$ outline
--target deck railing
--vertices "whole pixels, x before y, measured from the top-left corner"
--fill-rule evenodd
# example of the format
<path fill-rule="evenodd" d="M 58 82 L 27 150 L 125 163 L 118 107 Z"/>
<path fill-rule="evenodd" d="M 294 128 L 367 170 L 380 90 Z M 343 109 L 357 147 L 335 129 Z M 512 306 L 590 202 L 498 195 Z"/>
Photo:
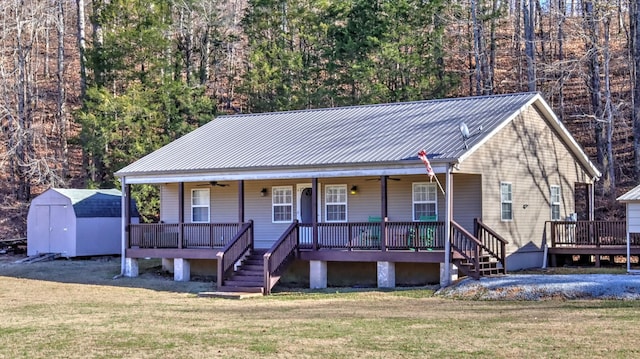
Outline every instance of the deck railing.
<path fill-rule="evenodd" d="M 475 236 L 482 244 L 485 250 L 499 261 L 506 274 L 506 245 L 509 243 L 497 233 L 483 223 L 478 219 L 474 219 Z"/>
<path fill-rule="evenodd" d="M 233 268 L 236 262 L 237 262 L 246 254 L 248 250 L 253 249 L 254 242 L 253 233 L 253 221 L 249 221 L 248 223 L 244 223 L 238 232 L 223 249 L 216 254 L 217 262 L 217 283 L 218 287 L 222 287 L 224 284 L 225 277 Z"/>
<path fill-rule="evenodd" d="M 550 247 L 593 247 L 622 246 L 626 245 L 626 221 L 546 221 L 550 228 L 550 242 Z M 630 244 L 633 246 L 640 246 L 640 235 L 632 234 L 630 238 Z"/>
<path fill-rule="evenodd" d="M 480 274 L 479 259 L 481 255 L 482 243 L 461 226 L 454 221 L 451 221 L 451 243 L 452 249 L 456 251 L 460 255 L 469 263 L 473 266 L 473 271 L 468 274 L 476 278 L 478 278 Z"/>
<path fill-rule="evenodd" d="M 296 257 L 296 253 L 299 247 L 298 242 L 299 227 L 297 221 L 294 221 L 267 253 L 264 254 L 264 285 L 265 295 L 268 295 L 279 278 L 280 273 L 283 268 Z"/>
<path fill-rule="evenodd" d="M 130 233 L 129 248 L 217 248 L 224 247 L 238 232 L 242 223 L 174 223 L 170 224 L 164 223 L 153 223 L 149 224 L 130 224 Z"/>
<path fill-rule="evenodd" d="M 378 222 L 349 222 L 347 223 L 318 223 L 318 248 L 331 249 L 366 250 L 377 250 L 382 249 L 382 225 Z M 444 249 L 445 235 L 445 230 L 444 222 L 385 222 L 385 248 L 389 250 L 419 250 Z M 313 245 L 313 226 L 309 223 L 300 223 L 299 228 L 299 244 L 301 249 L 311 249 Z"/>
<path fill-rule="evenodd" d="M 178 248 L 178 239 L 181 226 L 178 224 L 148 223 L 150 224 L 130 224 L 130 231 L 129 248 Z"/>

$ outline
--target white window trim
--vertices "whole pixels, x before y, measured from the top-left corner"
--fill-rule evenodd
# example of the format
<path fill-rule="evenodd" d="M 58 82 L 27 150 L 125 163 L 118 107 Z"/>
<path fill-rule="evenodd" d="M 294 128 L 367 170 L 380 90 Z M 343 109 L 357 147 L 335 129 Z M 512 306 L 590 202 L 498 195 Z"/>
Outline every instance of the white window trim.
<path fill-rule="evenodd" d="M 293 186 L 274 186 L 271 188 L 272 200 L 272 212 L 271 219 L 272 223 L 292 223 L 294 218 L 293 215 L 293 198 L 294 200 Z M 290 220 L 278 221 L 274 220 L 275 208 L 276 206 L 281 207 L 290 206 Z M 291 201 L 288 203 L 280 203 L 278 204 L 274 203 L 275 193 L 280 190 L 288 190 L 290 194 Z"/>
<path fill-rule="evenodd" d="M 191 189 L 191 222 L 194 223 L 209 223 L 210 221 L 211 212 L 210 203 L 210 191 L 207 187 L 203 189 Z M 197 190 L 198 191 L 206 192 L 206 197 L 207 201 L 206 205 L 196 205 L 193 203 L 194 199 L 194 194 Z M 194 220 L 194 208 L 207 208 L 207 220 L 203 221 L 198 221 Z"/>
<path fill-rule="evenodd" d="M 426 182 L 413 182 L 412 185 L 411 201 L 412 203 L 411 208 L 412 206 L 412 220 L 419 223 L 420 219 L 416 219 L 415 206 L 417 204 L 422 204 L 435 203 L 435 211 L 436 221 L 438 218 L 438 196 L 437 192 L 436 183 Z M 435 194 L 435 201 L 415 201 L 415 191 L 416 185 L 427 185 L 434 188 Z"/>
<path fill-rule="evenodd" d="M 513 195 L 513 184 L 510 182 L 501 181 L 500 184 L 500 213 L 501 221 L 510 222 L 508 221 L 513 221 L 514 216 Z M 510 215 L 511 213 L 511 218 L 506 218 L 506 220 L 503 216 L 503 212 L 502 205 L 504 204 L 507 203 L 511 204 L 511 208 Z M 504 200 L 503 197 L 503 193 L 502 191 L 503 185 L 509 185 L 511 200 Z"/>
<path fill-rule="evenodd" d="M 561 195 L 560 186 L 558 185 L 551 185 L 550 188 L 550 216 L 552 221 L 557 221 L 562 219 L 560 212 L 561 206 Z M 558 206 L 558 218 L 553 218 L 553 208 L 554 206 Z M 557 201 L 554 202 L 553 189 L 556 188 L 557 190 Z"/>
<path fill-rule="evenodd" d="M 339 185 L 325 185 L 324 189 L 325 199 L 325 203 L 324 207 L 325 211 L 325 215 L 324 217 L 326 222 L 341 223 L 348 222 L 348 193 L 346 184 Z M 345 209 L 345 220 L 329 220 L 328 211 L 328 205 L 344 205 Z M 329 202 L 328 199 L 329 188 L 340 188 L 344 190 L 345 198 L 345 202 Z"/>

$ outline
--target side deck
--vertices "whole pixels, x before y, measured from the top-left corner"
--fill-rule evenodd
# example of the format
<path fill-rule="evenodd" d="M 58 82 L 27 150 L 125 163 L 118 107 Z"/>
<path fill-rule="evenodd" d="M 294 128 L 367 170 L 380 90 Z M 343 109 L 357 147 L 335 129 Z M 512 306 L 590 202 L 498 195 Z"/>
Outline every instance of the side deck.
<path fill-rule="evenodd" d="M 556 266 L 562 261 L 563 257 L 574 256 L 595 256 L 595 265 L 600 266 L 600 256 L 627 256 L 627 244 L 626 221 L 551 221 L 546 223 L 548 252 L 551 266 Z M 629 254 L 633 256 L 640 256 L 640 233 L 631 233 L 629 237 Z"/>

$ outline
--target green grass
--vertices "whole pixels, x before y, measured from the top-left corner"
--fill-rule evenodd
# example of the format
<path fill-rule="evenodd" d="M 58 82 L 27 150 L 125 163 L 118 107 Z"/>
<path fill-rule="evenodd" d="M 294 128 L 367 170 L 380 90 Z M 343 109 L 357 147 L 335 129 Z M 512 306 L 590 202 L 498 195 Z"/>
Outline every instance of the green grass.
<path fill-rule="evenodd" d="M 338 358 L 481 357 L 501 358 L 530 357 L 580 358 L 585 357 L 634 357 L 640 355 L 640 349 L 633 338 L 640 337 L 640 302 L 591 300 L 583 301 L 548 300 L 537 302 L 451 300 L 433 296 L 433 290 L 428 288 L 394 290 L 336 289 L 277 292 L 273 296 L 238 300 L 199 298 L 192 291 L 194 285 L 206 286 L 211 284 L 196 283 L 186 287 L 161 277 L 150 277 L 145 273 L 138 279 L 111 279 L 114 266 L 105 266 L 103 271 L 93 270 L 86 279 L 89 284 L 78 283 L 79 279 L 60 281 L 67 273 L 70 279 L 82 267 L 66 261 L 38 266 L 0 268 L 0 358 L 236 358 L 259 357 L 271 358 L 308 357 Z M 66 268 L 55 270 L 60 264 Z"/>

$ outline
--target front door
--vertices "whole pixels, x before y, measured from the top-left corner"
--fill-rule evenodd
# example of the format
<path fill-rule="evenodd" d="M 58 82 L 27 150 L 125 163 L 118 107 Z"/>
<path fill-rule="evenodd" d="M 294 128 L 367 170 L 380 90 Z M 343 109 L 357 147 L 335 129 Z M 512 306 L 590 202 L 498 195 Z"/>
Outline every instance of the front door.
<path fill-rule="evenodd" d="M 296 186 L 297 198 L 297 220 L 302 224 L 311 224 L 313 220 L 312 186 L 309 182 L 308 184 L 299 184 Z M 300 227 L 299 235 L 300 235 L 300 244 L 312 244 L 312 229 L 310 225 Z M 318 210 L 318 223 L 320 220 L 320 214 Z M 318 186 L 318 192 L 320 187 Z M 319 201 L 318 206 L 319 208 Z"/>

